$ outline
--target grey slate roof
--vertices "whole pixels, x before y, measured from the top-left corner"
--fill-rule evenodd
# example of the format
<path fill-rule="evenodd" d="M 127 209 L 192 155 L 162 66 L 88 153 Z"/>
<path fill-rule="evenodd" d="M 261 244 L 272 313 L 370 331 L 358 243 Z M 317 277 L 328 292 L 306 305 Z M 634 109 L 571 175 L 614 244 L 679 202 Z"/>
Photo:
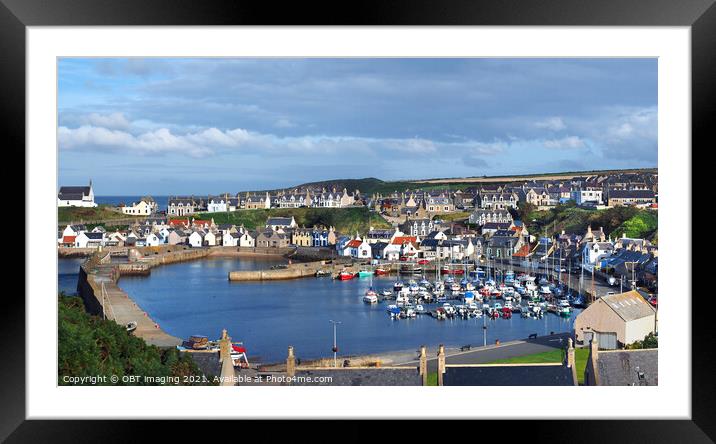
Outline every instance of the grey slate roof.
<path fill-rule="evenodd" d="M 60 192 L 73 193 L 82 193 L 89 194 L 90 188 L 89 186 L 64 186 L 60 187 Z"/>
<path fill-rule="evenodd" d="M 656 196 L 652 190 L 611 190 L 609 193 L 609 198 L 640 198 L 652 199 Z"/>
<path fill-rule="evenodd" d="M 507 365 L 503 366 L 499 365 L 462 367 L 458 366 L 447 366 L 444 376 L 444 386 L 570 386 L 574 385 L 571 369 L 563 365 Z"/>
<path fill-rule="evenodd" d="M 627 292 L 613 295 L 603 296 L 600 300 L 604 303 L 626 322 L 646 317 L 655 315 L 655 311 L 652 307 L 637 291 L 632 290 Z"/>
<path fill-rule="evenodd" d="M 597 370 L 599 374 L 599 385 L 616 386 L 628 386 L 635 385 L 640 386 L 644 385 L 649 386 L 654 386 L 658 385 L 658 349 L 642 349 L 644 350 L 599 351 L 597 362 Z"/>
<path fill-rule="evenodd" d="M 421 378 L 416 368 L 395 369 L 393 368 L 355 368 L 303 370 L 295 371 L 298 378 L 292 385 L 318 386 L 422 386 Z M 299 379 L 306 377 L 330 377 L 332 382 L 314 383 Z"/>
<path fill-rule="evenodd" d="M 292 217 L 271 217 L 267 219 L 266 225 L 269 226 L 269 225 L 286 226 L 290 225 L 292 221 Z"/>

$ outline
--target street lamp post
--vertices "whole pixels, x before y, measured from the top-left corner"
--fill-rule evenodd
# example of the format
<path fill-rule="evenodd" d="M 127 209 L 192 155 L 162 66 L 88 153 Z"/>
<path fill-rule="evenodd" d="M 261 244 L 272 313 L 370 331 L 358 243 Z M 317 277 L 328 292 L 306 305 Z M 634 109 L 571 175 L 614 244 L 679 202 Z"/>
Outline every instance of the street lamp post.
<path fill-rule="evenodd" d="M 337 321 L 332 320 L 328 321 L 333 324 L 333 346 L 332 350 L 334 355 L 334 367 L 337 367 L 337 352 L 338 350 L 337 345 L 337 341 L 336 330 L 337 324 L 341 324 L 341 321 Z"/>

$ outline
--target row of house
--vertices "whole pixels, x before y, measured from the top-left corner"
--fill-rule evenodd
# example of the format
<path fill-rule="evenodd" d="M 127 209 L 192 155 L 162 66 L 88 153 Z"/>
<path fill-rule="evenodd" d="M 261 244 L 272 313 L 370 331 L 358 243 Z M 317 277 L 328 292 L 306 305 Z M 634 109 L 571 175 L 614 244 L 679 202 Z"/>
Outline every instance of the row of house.
<path fill-rule="evenodd" d="M 363 204 L 359 190 L 349 193 L 347 189 L 340 191 L 334 189 L 329 191 L 324 189 L 305 189 L 281 190 L 274 192 L 245 192 L 232 195 L 226 193 L 221 195 L 201 197 L 197 196 L 171 196 L 168 200 L 167 215 L 172 216 L 184 216 L 202 212 L 224 212 L 242 209 L 298 208 L 306 207 L 317 208 L 344 208 Z"/>

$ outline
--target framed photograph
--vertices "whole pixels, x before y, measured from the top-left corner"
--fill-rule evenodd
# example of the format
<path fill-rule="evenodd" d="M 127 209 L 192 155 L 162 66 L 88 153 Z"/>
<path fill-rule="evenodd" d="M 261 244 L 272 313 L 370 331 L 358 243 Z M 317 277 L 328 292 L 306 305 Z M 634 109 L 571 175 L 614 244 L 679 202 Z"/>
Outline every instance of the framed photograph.
<path fill-rule="evenodd" d="M 110 6 L 89 2 L 1 2 L 4 85 L 1 89 L 8 143 L 26 164 L 25 303 L 10 301 L 3 326 L 7 338 L 24 338 L 24 352 L 7 357 L 2 375 L 23 384 L 5 384 L 2 436 L 18 442 L 62 434 L 65 419 L 92 419 L 87 436 L 131 432 L 112 419 L 550 419 L 523 425 L 555 428 L 598 441 L 606 419 L 611 441 L 710 441 L 714 438 L 712 369 L 711 336 L 705 329 L 708 303 L 692 300 L 691 148 L 706 143 L 716 70 L 712 56 L 716 15 L 712 2 L 571 2 L 450 4 L 437 10 L 426 5 L 377 5 L 335 27 L 328 12 L 266 11 L 240 4 L 176 5 L 169 14 L 160 2 L 142 3 L 140 18 L 128 4 Z"/>

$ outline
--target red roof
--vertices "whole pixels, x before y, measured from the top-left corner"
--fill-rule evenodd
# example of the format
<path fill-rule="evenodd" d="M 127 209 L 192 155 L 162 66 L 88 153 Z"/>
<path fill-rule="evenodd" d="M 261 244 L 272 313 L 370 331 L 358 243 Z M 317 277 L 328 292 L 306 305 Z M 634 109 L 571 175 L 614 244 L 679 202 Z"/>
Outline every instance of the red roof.
<path fill-rule="evenodd" d="M 355 239 L 350 241 L 346 244 L 347 249 L 348 248 L 354 248 L 359 247 L 362 243 L 362 241 L 360 240 Z"/>
<path fill-rule="evenodd" d="M 513 255 L 513 256 L 518 257 L 525 257 L 529 254 L 530 250 L 530 248 L 529 244 L 525 244 L 514 254 Z"/>
<path fill-rule="evenodd" d="M 180 219 L 172 219 L 169 221 L 169 225 L 189 225 L 189 221 L 187 218 L 186 220 Z"/>
<path fill-rule="evenodd" d="M 392 244 L 399 245 L 401 245 L 405 243 L 416 243 L 417 241 L 417 237 L 413 236 L 402 236 L 400 237 L 395 237 L 392 242 Z"/>
<path fill-rule="evenodd" d="M 63 236 L 63 243 L 74 243 L 76 238 L 76 236 Z"/>
<path fill-rule="evenodd" d="M 196 225 L 211 225 L 211 221 L 209 220 L 200 220 L 196 219 L 192 222 Z"/>

